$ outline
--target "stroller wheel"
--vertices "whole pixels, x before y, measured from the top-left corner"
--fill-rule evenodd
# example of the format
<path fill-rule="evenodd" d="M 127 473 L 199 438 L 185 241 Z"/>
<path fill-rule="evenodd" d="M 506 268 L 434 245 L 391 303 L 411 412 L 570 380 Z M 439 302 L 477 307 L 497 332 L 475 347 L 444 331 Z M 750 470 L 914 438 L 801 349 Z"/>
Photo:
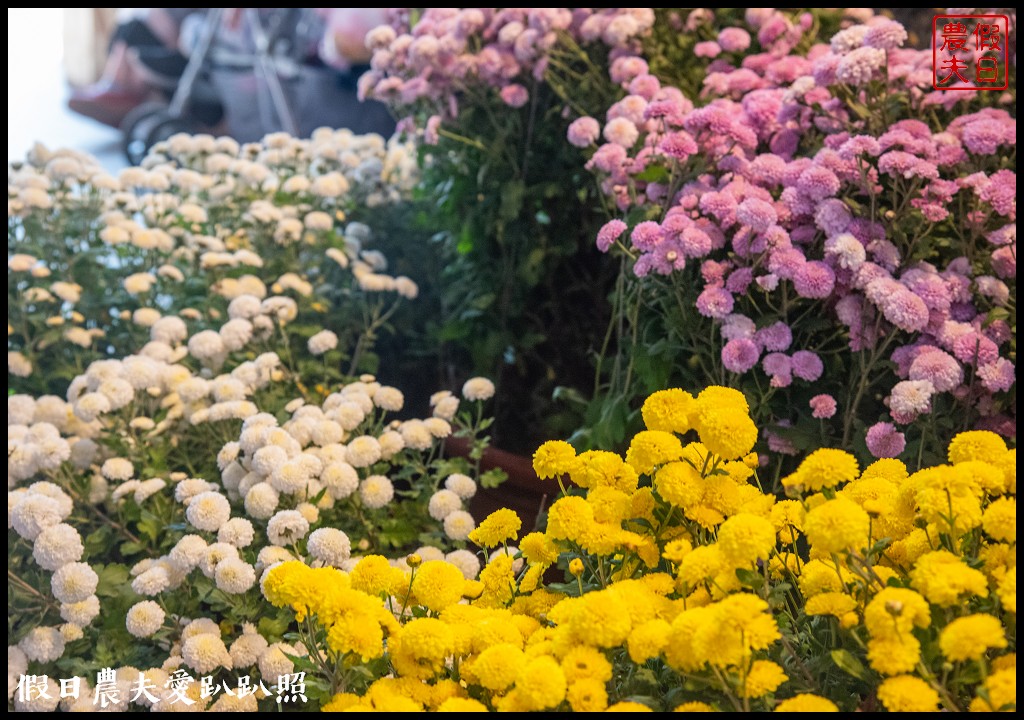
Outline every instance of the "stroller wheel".
<path fill-rule="evenodd" d="M 121 125 L 122 136 L 122 148 L 129 162 L 133 165 L 138 165 L 145 157 L 152 144 L 147 141 L 152 130 L 162 121 L 168 118 L 166 103 L 151 101 L 142 104 L 133 109 L 125 118 Z"/>
<path fill-rule="evenodd" d="M 191 134 L 196 131 L 195 125 L 186 118 L 172 117 L 164 113 L 150 128 L 146 138 L 146 142 L 147 150 L 159 142 L 165 140 L 178 133 L 186 133 Z"/>

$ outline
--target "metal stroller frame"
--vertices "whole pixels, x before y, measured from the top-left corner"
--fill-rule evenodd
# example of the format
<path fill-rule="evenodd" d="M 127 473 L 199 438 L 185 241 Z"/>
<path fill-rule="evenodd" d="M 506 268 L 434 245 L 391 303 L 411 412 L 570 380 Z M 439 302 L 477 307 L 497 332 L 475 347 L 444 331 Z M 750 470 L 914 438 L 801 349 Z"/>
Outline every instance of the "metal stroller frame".
<path fill-rule="evenodd" d="M 202 82 L 203 73 L 213 66 L 239 71 L 252 70 L 267 88 L 271 108 L 276 116 L 277 126 L 292 134 L 298 134 L 298 125 L 282 83 L 282 78 L 292 78 L 298 74 L 300 61 L 277 52 L 286 32 L 300 24 L 302 9 L 284 8 L 282 14 L 268 25 L 260 16 L 259 8 L 244 8 L 244 17 L 254 49 L 252 54 L 225 53 L 214 48 L 226 8 L 211 8 L 205 16 L 199 37 L 180 80 L 168 103 L 154 101 L 145 103 L 132 110 L 122 124 L 124 153 L 133 165 L 139 164 L 153 145 L 179 132 L 195 132 L 197 123 L 190 115 L 190 106 L 198 83 Z M 263 118 L 265 126 L 271 126 L 276 118 Z"/>

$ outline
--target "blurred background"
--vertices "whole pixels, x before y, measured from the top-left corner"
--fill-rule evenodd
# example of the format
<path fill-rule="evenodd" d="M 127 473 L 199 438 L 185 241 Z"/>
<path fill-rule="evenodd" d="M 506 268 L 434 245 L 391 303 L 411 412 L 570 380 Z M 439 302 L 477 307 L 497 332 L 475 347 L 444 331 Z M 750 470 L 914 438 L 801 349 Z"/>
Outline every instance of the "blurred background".
<path fill-rule="evenodd" d="M 386 20 L 385 8 L 8 8 L 9 161 L 23 158 L 36 140 L 91 152 L 112 170 L 139 160 L 151 144 L 179 131 L 229 134 L 242 141 L 257 140 L 268 132 L 283 130 L 303 136 L 321 125 L 388 134 L 395 127 L 383 105 L 358 101 L 357 81 L 370 57 L 362 42 L 368 30 Z"/>

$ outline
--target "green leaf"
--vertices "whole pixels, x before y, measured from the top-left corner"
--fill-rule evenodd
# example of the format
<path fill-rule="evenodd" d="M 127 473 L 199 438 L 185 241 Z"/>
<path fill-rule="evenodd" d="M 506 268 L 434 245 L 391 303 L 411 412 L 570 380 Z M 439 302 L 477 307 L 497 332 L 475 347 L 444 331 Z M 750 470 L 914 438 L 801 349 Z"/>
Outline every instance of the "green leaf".
<path fill-rule="evenodd" d="M 745 586 L 753 588 L 760 588 L 764 583 L 764 578 L 756 571 L 744 568 L 736 568 L 735 573 L 740 582 Z"/>
<path fill-rule="evenodd" d="M 495 488 L 502 484 L 508 477 L 507 473 L 503 470 L 499 468 L 494 468 L 483 473 L 479 477 L 480 485 L 485 488 Z"/>
<path fill-rule="evenodd" d="M 850 651 L 843 649 L 835 649 L 831 653 L 832 660 L 839 668 L 848 674 L 858 679 L 864 680 L 867 675 L 867 671 L 863 664 Z"/>

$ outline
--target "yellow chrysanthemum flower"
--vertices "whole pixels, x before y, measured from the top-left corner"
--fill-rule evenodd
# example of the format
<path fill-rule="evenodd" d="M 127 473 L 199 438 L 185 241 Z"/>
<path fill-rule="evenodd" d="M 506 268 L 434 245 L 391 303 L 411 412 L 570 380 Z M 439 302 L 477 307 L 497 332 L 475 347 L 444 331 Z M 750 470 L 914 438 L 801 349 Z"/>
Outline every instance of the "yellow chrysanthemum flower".
<path fill-rule="evenodd" d="M 489 712 L 488 708 L 481 702 L 468 698 L 453 697 L 446 700 L 439 705 L 436 710 L 438 712 Z"/>
<path fill-rule="evenodd" d="M 593 509 L 584 498 L 576 496 L 566 496 L 557 500 L 548 511 L 548 520 L 547 535 L 554 540 L 579 540 L 587 529 L 594 523 Z"/>
<path fill-rule="evenodd" d="M 662 431 L 642 431 L 633 437 L 626 454 L 626 461 L 638 474 L 649 474 L 657 467 L 681 458 L 683 450 L 680 440 L 673 434 Z"/>
<path fill-rule="evenodd" d="M 579 645 L 568 651 L 561 660 L 561 667 L 568 682 L 573 683 L 583 679 L 593 679 L 604 683 L 612 678 L 612 666 L 603 652 L 597 648 L 586 645 Z"/>
<path fill-rule="evenodd" d="M 634 628 L 628 639 L 627 647 L 630 658 L 637 664 L 643 664 L 648 660 L 659 655 L 667 643 L 671 627 L 669 623 L 662 619 L 652 619 Z"/>
<path fill-rule="evenodd" d="M 608 707 L 608 697 L 605 683 L 591 678 L 584 678 L 569 684 L 566 696 L 570 706 L 574 712 L 602 712 Z"/>
<path fill-rule="evenodd" d="M 939 708 L 940 698 L 937 692 L 925 681 L 917 677 L 909 675 L 899 675 L 887 679 L 880 684 L 877 691 L 877 697 L 884 707 L 891 712 L 937 712 Z"/>
<path fill-rule="evenodd" d="M 512 510 L 503 508 L 493 512 L 475 529 L 469 535 L 469 540 L 480 547 L 492 548 L 509 541 L 515 541 L 522 524 L 521 518 Z"/>
<path fill-rule="evenodd" d="M 922 595 L 911 589 L 888 587 L 878 592 L 866 606 L 864 620 L 869 633 L 875 638 L 901 638 L 909 633 L 915 628 L 927 628 L 931 623 L 931 615 L 928 603 Z"/>
<path fill-rule="evenodd" d="M 745 677 L 745 681 L 742 685 L 740 695 L 747 698 L 758 698 L 773 692 L 781 685 L 789 679 L 782 667 L 774 662 L 766 660 L 758 660 L 753 662 Z"/>
<path fill-rule="evenodd" d="M 527 655 L 518 647 L 508 643 L 499 643 L 485 649 L 462 666 L 463 678 L 494 692 L 502 692 L 511 687 L 527 664 Z"/>
<path fill-rule="evenodd" d="M 985 509 L 982 519 L 982 527 L 988 535 L 997 540 L 1014 544 L 1016 540 L 1016 498 L 1004 497 L 994 501 Z"/>
<path fill-rule="evenodd" d="M 669 463 L 660 468 L 655 477 L 654 486 L 661 498 L 675 506 L 685 509 L 691 508 L 699 504 L 704 494 L 705 483 L 699 472 L 687 462 L 683 461 Z"/>
<path fill-rule="evenodd" d="M 758 433 L 757 427 L 746 412 L 738 409 L 721 409 L 701 414 L 698 430 L 701 441 L 709 451 L 725 460 L 736 460 L 750 453 L 757 441 Z"/>
<path fill-rule="evenodd" d="M 856 550 L 867 546 L 869 539 L 870 518 L 866 511 L 855 503 L 841 496 L 824 503 L 808 512 L 804 524 L 804 531 L 813 548 L 824 553 L 840 553 L 850 549 Z"/>
<path fill-rule="evenodd" d="M 997 593 L 1003 607 L 1007 610 L 1015 614 L 1016 612 L 1016 568 L 1014 567 L 1006 571 L 1002 579 L 999 581 Z"/>
<path fill-rule="evenodd" d="M 424 563 L 416 569 L 412 582 L 412 591 L 418 602 L 431 611 L 440 612 L 449 606 L 458 603 L 462 598 L 464 577 L 461 570 L 453 564 L 439 560 L 433 560 Z"/>
<path fill-rule="evenodd" d="M 408 578 L 402 570 L 392 567 L 385 557 L 378 555 L 371 555 L 361 558 L 350 574 L 351 584 L 353 588 L 374 596 L 404 594 L 404 590 L 408 585 Z"/>
<path fill-rule="evenodd" d="M 443 669 L 445 659 L 454 652 L 455 639 L 451 628 L 439 619 L 431 618 L 418 618 L 407 623 L 398 634 L 389 641 L 389 654 L 392 666 L 400 676 L 425 680 L 432 678 Z"/>
<path fill-rule="evenodd" d="M 985 698 L 980 694 L 972 701 L 969 708 L 971 712 L 981 712 L 1012 711 L 1016 710 L 1016 667 L 1007 669 L 1001 669 L 991 673 L 984 682 Z"/>
<path fill-rule="evenodd" d="M 835 592 L 826 592 L 807 598 L 805 606 L 805 613 L 810 616 L 815 615 L 832 615 L 838 618 L 842 618 L 857 608 L 857 603 L 855 599 L 845 593 Z"/>
<path fill-rule="evenodd" d="M 950 661 L 978 660 L 990 649 L 1000 649 L 1007 646 L 1004 626 L 995 616 L 981 613 L 956 618 L 940 632 L 939 643 L 943 655 Z"/>
<path fill-rule="evenodd" d="M 536 711 L 554 708 L 564 700 L 566 695 L 567 685 L 565 676 L 557 661 L 549 656 L 541 656 L 531 659 L 519 673 L 516 682 L 516 690 L 521 700 L 527 709 Z"/>
<path fill-rule="evenodd" d="M 880 639 L 873 639 L 868 642 L 868 649 L 867 658 L 872 668 L 883 675 L 896 675 L 913 672 L 920 660 L 920 644 L 914 636 L 907 633 L 902 635 Z"/>
<path fill-rule="evenodd" d="M 990 431 L 968 431 L 958 434 L 953 438 L 948 447 L 948 458 L 950 463 L 954 465 L 961 462 L 973 460 L 978 460 L 990 462 L 1004 455 L 1007 450 L 1006 444 L 1000 436 Z"/>
<path fill-rule="evenodd" d="M 691 427 L 689 417 L 696 409 L 695 400 L 691 394 L 680 389 L 676 388 L 655 392 L 646 399 L 641 409 L 641 413 L 647 429 L 677 433 L 681 435 L 686 433 Z"/>
<path fill-rule="evenodd" d="M 804 459 L 798 467 L 795 476 L 804 489 L 816 491 L 825 488 L 833 488 L 855 480 L 859 475 L 859 466 L 855 457 L 846 451 L 828 448 L 822 448 L 813 452 Z"/>
<path fill-rule="evenodd" d="M 951 607 L 958 604 L 964 596 L 988 597 L 987 581 L 983 573 L 968 566 L 957 556 L 943 550 L 924 554 L 916 562 L 910 576 L 912 586 L 919 591 L 932 603 L 945 607 Z"/>
<path fill-rule="evenodd" d="M 832 701 L 814 694 L 799 694 L 799 695 L 781 702 L 775 708 L 774 712 L 839 712 L 838 708 Z"/>
<path fill-rule="evenodd" d="M 709 704 L 697 701 L 693 701 L 689 702 L 683 703 L 674 708 L 672 712 L 715 712 L 716 710 Z"/>
<path fill-rule="evenodd" d="M 541 445 L 535 453 L 533 459 L 533 468 L 538 477 L 542 479 L 549 479 L 558 477 L 578 471 L 579 461 L 575 450 L 569 443 L 562 441 L 548 441 Z"/>
<path fill-rule="evenodd" d="M 775 528 L 769 520 L 752 514 L 740 513 L 726 520 L 720 527 L 718 533 L 718 545 L 725 561 L 734 567 L 746 567 L 759 560 L 766 560 L 774 548 L 776 539 Z"/>

